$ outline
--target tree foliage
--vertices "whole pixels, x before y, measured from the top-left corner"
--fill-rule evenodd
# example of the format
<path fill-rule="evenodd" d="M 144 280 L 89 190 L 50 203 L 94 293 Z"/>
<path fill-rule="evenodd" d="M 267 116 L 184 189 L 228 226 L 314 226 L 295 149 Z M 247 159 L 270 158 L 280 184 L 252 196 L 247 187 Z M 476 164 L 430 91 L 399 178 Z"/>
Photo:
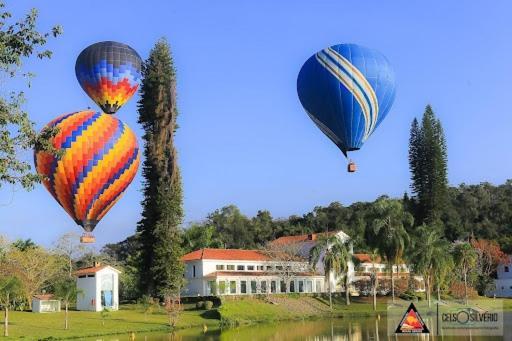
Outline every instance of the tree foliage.
<path fill-rule="evenodd" d="M 37 134 L 27 112 L 22 109 L 25 102 L 25 96 L 23 91 L 12 90 L 0 98 L 0 188 L 4 183 L 20 184 L 27 189 L 31 189 L 40 178 L 31 171 L 31 165 L 19 154 L 23 151 L 29 150 L 35 147 L 55 153 L 54 149 L 47 140 L 55 134 L 54 130 L 44 129 L 41 133 Z M 12 22 L 12 14 L 4 9 L 6 4 L 0 0 L 0 74 L 0 83 L 5 87 L 7 81 L 11 81 L 17 78 L 25 78 L 30 86 L 30 80 L 34 75 L 29 72 L 21 73 L 21 68 L 24 61 L 35 55 L 41 59 L 51 58 L 52 52 L 44 47 L 51 36 L 55 37 L 63 32 L 60 26 L 52 27 L 51 32 L 41 33 L 36 28 L 38 13 L 34 8 L 20 20 Z"/>
<path fill-rule="evenodd" d="M 151 51 L 148 59 L 143 68 L 143 79 L 140 91 L 141 97 L 138 104 L 139 120 L 143 127 L 145 144 L 144 151 L 145 160 L 143 165 L 144 187 L 143 192 L 144 196 L 142 218 L 137 227 L 140 241 L 139 283 L 141 291 L 154 296 L 159 295 L 164 296 L 174 293 L 179 293 L 182 284 L 184 267 L 180 260 L 182 254 L 180 225 L 183 217 L 181 176 L 177 162 L 177 153 L 174 143 L 174 134 L 178 128 L 176 120 L 178 115 L 176 93 L 176 76 L 169 45 L 165 40 L 160 40 Z"/>
<path fill-rule="evenodd" d="M 409 163 L 411 174 L 411 188 L 414 194 L 415 210 L 415 217 L 418 224 L 425 223 L 434 223 L 440 220 L 442 215 L 443 210 L 447 202 L 447 190 L 448 186 L 447 173 L 447 150 L 445 138 L 442 126 L 440 120 L 436 118 L 431 106 L 427 105 L 420 125 L 416 118 L 412 121 L 409 144 Z"/>

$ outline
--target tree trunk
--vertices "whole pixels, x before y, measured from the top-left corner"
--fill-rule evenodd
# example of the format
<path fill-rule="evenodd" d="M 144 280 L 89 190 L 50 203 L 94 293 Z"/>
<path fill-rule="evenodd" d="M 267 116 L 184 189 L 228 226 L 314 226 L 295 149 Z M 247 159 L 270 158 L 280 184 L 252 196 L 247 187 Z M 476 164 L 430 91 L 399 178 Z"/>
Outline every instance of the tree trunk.
<path fill-rule="evenodd" d="M 8 331 L 8 308 L 6 304 L 5 308 L 4 317 L 4 335 L 5 337 L 9 336 Z"/>
<path fill-rule="evenodd" d="M 350 296 L 349 289 L 348 276 L 348 272 L 345 276 L 345 290 L 346 300 L 346 304 L 347 306 L 350 305 Z"/>
<path fill-rule="evenodd" d="M 68 330 L 68 304 L 66 301 L 65 306 L 65 330 Z"/>
<path fill-rule="evenodd" d="M 438 283 L 437 288 L 437 299 L 439 303 L 440 301 L 440 287 Z"/>
<path fill-rule="evenodd" d="M 378 282 L 377 283 L 377 278 L 376 276 L 374 281 L 373 288 L 373 308 L 375 312 L 376 310 L 376 304 L 377 306 L 376 301 L 376 297 Z"/>
<path fill-rule="evenodd" d="M 330 309 L 332 312 L 332 295 L 331 286 L 330 275 L 330 271 L 329 273 L 328 280 L 328 284 L 329 300 Z"/>
<path fill-rule="evenodd" d="M 465 271 L 464 276 L 464 281 L 465 297 L 465 305 L 469 304 L 468 303 L 467 286 L 467 274 Z"/>
<path fill-rule="evenodd" d="M 428 306 L 430 309 L 431 305 L 431 296 L 430 279 L 430 275 L 427 275 L 426 278 L 426 294 L 428 302 Z"/>
<path fill-rule="evenodd" d="M 395 303 L 395 295 L 394 286 L 395 288 L 394 281 L 394 277 L 393 264 L 391 264 L 391 284 L 392 298 L 392 302 Z"/>

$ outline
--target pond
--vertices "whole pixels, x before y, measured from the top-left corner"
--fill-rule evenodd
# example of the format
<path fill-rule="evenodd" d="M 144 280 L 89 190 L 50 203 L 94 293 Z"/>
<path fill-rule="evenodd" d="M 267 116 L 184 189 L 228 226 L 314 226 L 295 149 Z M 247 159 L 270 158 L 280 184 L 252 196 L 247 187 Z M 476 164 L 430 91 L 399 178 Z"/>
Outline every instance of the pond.
<path fill-rule="evenodd" d="M 271 324 L 261 324 L 224 330 L 209 330 L 205 332 L 201 329 L 191 329 L 181 330 L 173 334 L 136 334 L 135 341 L 170 341 L 207 340 L 211 341 L 222 340 L 235 340 L 240 341 L 251 340 L 272 340 L 276 341 L 301 340 L 348 340 L 352 341 L 373 340 L 377 341 L 384 340 L 440 340 L 442 339 L 433 336 L 397 337 L 387 335 L 387 322 L 385 317 L 380 319 L 366 317 L 362 318 L 328 319 L 275 323 Z M 471 340 L 475 341 L 484 340 L 502 340 L 507 338 L 497 337 L 469 336 L 467 337 L 444 337 L 442 340 Z M 117 335 L 118 336 L 99 337 L 89 340 L 104 341 L 126 341 L 130 340 L 129 336 Z M 512 335 L 512 316 L 508 312 L 505 317 L 505 335 Z"/>

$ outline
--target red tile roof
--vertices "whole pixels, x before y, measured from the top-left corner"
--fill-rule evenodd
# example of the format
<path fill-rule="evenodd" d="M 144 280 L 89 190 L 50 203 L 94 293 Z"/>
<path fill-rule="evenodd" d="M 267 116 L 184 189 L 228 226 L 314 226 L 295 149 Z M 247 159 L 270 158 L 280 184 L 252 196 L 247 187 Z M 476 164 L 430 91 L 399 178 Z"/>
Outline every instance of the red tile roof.
<path fill-rule="evenodd" d="M 329 235 L 337 232 L 324 232 L 322 233 L 316 233 L 308 234 L 293 236 L 286 236 L 280 237 L 271 242 L 274 244 L 279 245 L 283 245 L 301 242 L 314 241 L 318 239 L 320 237 L 324 235 Z"/>
<path fill-rule="evenodd" d="M 216 260 L 234 260 L 257 261 L 265 261 L 271 259 L 261 251 L 257 250 L 228 249 L 212 249 L 206 248 L 191 252 L 182 256 L 181 261 L 188 261 L 205 259 Z"/>
<path fill-rule="evenodd" d="M 100 266 L 95 266 L 78 269 L 78 270 L 74 272 L 75 277 L 76 276 L 89 274 L 93 274 L 103 269 L 108 267 L 117 272 L 121 272 L 120 271 L 108 265 L 98 265 Z"/>
<path fill-rule="evenodd" d="M 361 262 L 364 263 L 372 263 L 371 257 L 369 254 L 361 253 L 355 253 L 354 256 L 355 257 Z M 376 263 L 381 263 L 381 259 L 380 256 L 377 256 L 375 262 Z"/>

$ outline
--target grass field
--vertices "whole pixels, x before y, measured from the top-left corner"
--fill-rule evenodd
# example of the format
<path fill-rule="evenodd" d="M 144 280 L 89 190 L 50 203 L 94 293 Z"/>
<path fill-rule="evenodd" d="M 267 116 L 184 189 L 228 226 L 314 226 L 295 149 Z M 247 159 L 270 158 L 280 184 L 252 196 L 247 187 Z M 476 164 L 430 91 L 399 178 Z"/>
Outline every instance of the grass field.
<path fill-rule="evenodd" d="M 378 297 L 377 312 L 373 311 L 371 298 L 354 297 L 350 306 L 345 305 L 344 297 L 333 297 L 334 308 L 332 314 L 329 308 L 327 298 L 297 296 L 299 295 L 276 295 L 269 298 L 246 297 L 235 299 L 225 299 L 220 307 L 215 310 L 196 310 L 194 305 L 190 304 L 184 305 L 185 310 L 181 313 L 177 327 L 181 329 L 207 326 L 209 330 L 218 329 L 220 325 L 228 327 L 248 324 L 330 317 L 348 317 L 386 315 L 388 297 Z M 10 337 L 6 340 L 17 340 L 21 339 L 32 340 L 79 338 L 115 334 L 143 333 L 154 331 L 169 331 L 167 316 L 163 310 L 154 312 L 145 316 L 141 309 L 134 305 L 123 305 L 119 311 L 111 312 L 109 317 L 105 319 L 103 327 L 101 313 L 70 311 L 70 330 L 64 330 L 64 313 L 53 313 L 39 314 L 28 312 L 10 312 Z M 512 311 L 512 299 L 504 299 L 503 304 L 504 311 Z M 480 298 L 481 301 L 487 301 L 492 299 Z M 0 333 L 3 333 L 3 320 Z"/>
<path fill-rule="evenodd" d="M 39 314 L 28 312 L 9 312 L 9 319 L 10 323 L 9 330 L 9 339 L 17 340 L 24 338 L 30 340 L 51 339 L 74 338 L 114 334 L 127 334 L 134 332 L 164 331 L 169 330 L 167 316 L 164 311 L 156 311 L 146 317 L 142 311 L 133 305 L 125 305 L 118 311 L 111 312 L 102 325 L 101 313 L 95 312 L 69 311 L 69 318 L 70 330 L 64 330 L 64 312 L 56 313 L 45 313 Z M 184 328 L 201 326 L 218 327 L 219 321 L 216 316 L 212 316 L 212 312 L 195 310 L 192 305 L 185 305 L 185 309 L 182 313 L 177 328 Z M 1 335 L 3 335 L 3 313 L 2 318 Z"/>

